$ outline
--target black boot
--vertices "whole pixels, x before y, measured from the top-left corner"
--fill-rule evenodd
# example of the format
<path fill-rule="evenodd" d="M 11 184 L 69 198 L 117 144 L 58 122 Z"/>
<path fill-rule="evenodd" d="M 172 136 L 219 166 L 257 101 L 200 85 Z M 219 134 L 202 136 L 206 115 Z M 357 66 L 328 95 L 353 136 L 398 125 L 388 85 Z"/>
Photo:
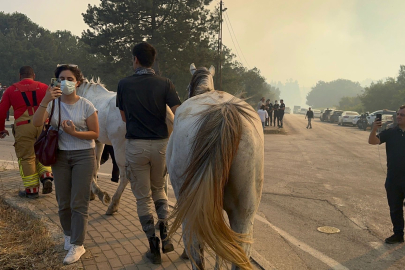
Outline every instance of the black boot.
<path fill-rule="evenodd" d="M 161 264 L 161 258 L 160 249 L 159 244 L 160 246 L 160 241 L 158 237 L 154 236 L 149 238 L 148 239 L 150 247 L 150 250 L 146 253 L 146 257 L 154 264 Z"/>
<path fill-rule="evenodd" d="M 163 253 L 167 253 L 173 251 L 174 251 L 174 247 L 172 243 L 171 239 L 168 238 L 167 234 L 167 230 L 168 226 L 167 222 L 160 222 L 159 227 L 160 231 L 160 235 L 162 242 L 162 251 Z"/>

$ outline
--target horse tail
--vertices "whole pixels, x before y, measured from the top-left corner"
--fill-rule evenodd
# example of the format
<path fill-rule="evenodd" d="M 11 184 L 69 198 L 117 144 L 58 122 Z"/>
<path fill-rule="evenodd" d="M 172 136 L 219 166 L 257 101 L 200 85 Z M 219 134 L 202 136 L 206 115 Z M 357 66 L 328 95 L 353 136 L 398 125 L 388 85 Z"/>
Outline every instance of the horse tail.
<path fill-rule="evenodd" d="M 191 158 L 189 165 L 185 172 L 185 181 L 180 191 L 180 195 L 171 216 L 174 220 L 169 235 L 173 235 L 184 221 L 183 233 L 186 237 L 185 247 L 187 254 L 191 254 L 192 243 L 195 239 L 201 244 L 206 243 L 219 258 L 232 263 L 243 269 L 252 269 L 250 261 L 239 244 L 252 242 L 248 235 L 234 232 L 225 221 L 223 213 L 223 206 L 224 188 L 228 180 L 232 162 L 237 152 L 241 136 L 243 123 L 242 116 L 253 124 L 253 118 L 249 111 L 254 112 L 252 108 L 237 103 L 232 100 L 224 103 L 212 105 L 206 110 L 202 112 L 202 116 L 196 122 L 199 127 L 193 142 Z M 192 248 L 198 251 L 198 246 Z M 194 263 L 194 259 L 189 256 Z"/>

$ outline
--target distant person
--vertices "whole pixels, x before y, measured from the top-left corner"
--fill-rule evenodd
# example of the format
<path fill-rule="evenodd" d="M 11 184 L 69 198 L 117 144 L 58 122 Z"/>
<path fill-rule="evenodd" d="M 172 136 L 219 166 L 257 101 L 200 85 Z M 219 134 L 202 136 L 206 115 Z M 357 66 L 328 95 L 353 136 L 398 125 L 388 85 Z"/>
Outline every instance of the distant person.
<path fill-rule="evenodd" d="M 273 106 L 274 117 L 273 120 L 273 125 L 276 126 L 276 120 L 278 124 L 279 121 L 278 118 L 278 113 L 279 105 L 277 100 L 275 100 L 275 102 Z"/>
<path fill-rule="evenodd" d="M 261 107 L 261 106 L 265 105 L 265 97 L 262 97 L 258 103 L 257 105 L 257 109 L 258 111 Z"/>
<path fill-rule="evenodd" d="M 280 105 L 278 111 L 278 126 L 279 128 L 283 128 L 283 119 L 285 111 L 285 105 L 282 98 L 281 100 L 280 98 Z"/>
<path fill-rule="evenodd" d="M 397 125 L 391 128 L 383 130 L 377 136 L 377 130 L 383 125 L 379 118 L 375 120 L 369 138 L 369 144 L 376 145 L 386 143 L 387 169 L 387 175 L 385 185 L 392 224 L 393 224 L 393 235 L 385 239 L 385 243 L 389 244 L 404 243 L 404 217 L 403 210 L 405 195 L 405 132 L 405 104 L 399 108 L 397 115 Z"/>
<path fill-rule="evenodd" d="M 3 95 L 7 88 L 7 86 L 3 85 L 5 86 L 1 86 L 1 83 L 0 85 L 0 100 L 1 100 Z M 7 110 L 6 121 L 10 121 L 9 118 L 9 110 Z"/>
<path fill-rule="evenodd" d="M 42 184 L 42 194 L 47 194 L 52 192 L 52 187 L 53 175 L 50 167 L 42 165 L 36 158 L 34 149 L 34 145 L 42 130 L 42 125 L 38 127 L 34 127 L 31 122 L 34 114 L 39 107 L 46 93 L 48 86 L 35 80 L 35 74 L 33 69 L 28 66 L 22 66 L 19 72 L 20 81 L 7 88 L 2 97 L 0 104 L 0 138 L 3 138 L 10 133 L 5 129 L 5 121 L 10 107 L 12 106 L 14 110 L 14 116 L 15 120 L 13 133 L 15 138 L 15 150 L 18 161 L 20 174 L 23 180 L 24 190 L 19 192 L 20 197 L 35 199 L 39 197 L 39 193 L 40 181 Z"/>
<path fill-rule="evenodd" d="M 268 113 L 265 109 L 265 107 L 263 104 L 260 109 L 257 111 L 261 120 L 263 128 L 264 131 L 265 126 L 265 122 L 268 117 Z"/>
<path fill-rule="evenodd" d="M 306 128 L 312 129 L 312 124 L 311 122 L 314 117 L 314 114 L 312 110 L 311 111 L 311 107 L 310 106 L 306 114 L 305 119 L 307 118 L 308 119 L 308 123 Z"/>
<path fill-rule="evenodd" d="M 268 114 L 268 117 L 266 122 L 266 126 L 272 126 L 272 117 L 273 105 L 270 100 L 269 98 L 266 102 L 266 110 Z"/>

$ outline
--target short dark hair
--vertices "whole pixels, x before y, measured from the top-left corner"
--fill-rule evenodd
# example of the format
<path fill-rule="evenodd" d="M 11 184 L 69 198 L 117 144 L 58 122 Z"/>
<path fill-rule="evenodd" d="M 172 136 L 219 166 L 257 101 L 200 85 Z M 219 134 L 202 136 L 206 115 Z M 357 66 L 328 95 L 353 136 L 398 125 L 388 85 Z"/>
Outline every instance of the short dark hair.
<path fill-rule="evenodd" d="M 265 109 L 265 106 L 263 105 L 259 108 L 263 110 Z"/>
<path fill-rule="evenodd" d="M 401 105 L 399 109 L 402 110 L 400 109 L 405 109 L 405 105 L 402 105 L 402 107 Z"/>
<path fill-rule="evenodd" d="M 133 56 L 137 58 L 140 64 L 144 67 L 151 68 L 155 60 L 156 54 L 156 49 L 150 44 L 146 42 L 142 42 L 140 43 L 135 45 L 132 51 Z"/>
<path fill-rule="evenodd" d="M 61 65 L 55 69 L 55 78 L 59 78 L 59 76 L 62 71 L 69 70 L 72 72 L 76 79 L 76 81 L 80 82 L 81 85 L 82 81 L 83 83 L 84 77 L 81 71 L 77 66 L 69 65 Z"/>
<path fill-rule="evenodd" d="M 33 68 L 29 66 L 24 66 L 22 67 L 21 67 L 19 72 L 21 77 L 24 78 L 34 78 L 35 74 Z"/>

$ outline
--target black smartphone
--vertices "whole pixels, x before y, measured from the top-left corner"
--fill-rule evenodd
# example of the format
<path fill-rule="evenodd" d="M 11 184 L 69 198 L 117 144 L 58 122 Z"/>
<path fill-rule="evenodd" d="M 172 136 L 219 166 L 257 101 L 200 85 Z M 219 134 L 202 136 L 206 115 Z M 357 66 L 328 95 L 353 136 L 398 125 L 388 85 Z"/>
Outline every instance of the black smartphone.
<path fill-rule="evenodd" d="M 59 79 L 55 78 L 51 78 L 51 86 L 53 87 L 58 86 L 56 87 L 60 87 L 60 84 Z"/>
<path fill-rule="evenodd" d="M 382 114 L 376 114 L 376 121 L 382 121 Z"/>

